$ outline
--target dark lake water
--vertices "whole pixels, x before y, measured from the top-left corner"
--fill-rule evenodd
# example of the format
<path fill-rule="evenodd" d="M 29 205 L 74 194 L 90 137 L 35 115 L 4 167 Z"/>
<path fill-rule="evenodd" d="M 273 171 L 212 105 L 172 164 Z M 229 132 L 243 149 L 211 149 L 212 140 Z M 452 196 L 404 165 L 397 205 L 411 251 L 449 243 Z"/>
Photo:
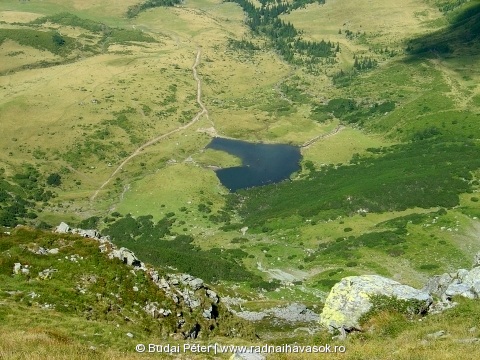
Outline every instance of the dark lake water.
<path fill-rule="evenodd" d="M 240 189 L 269 184 L 279 182 L 288 178 L 294 172 L 300 169 L 299 163 L 301 159 L 300 149 L 294 146 L 282 144 L 271 144 L 253 143 L 244 141 L 221 138 L 215 138 L 208 144 L 207 148 L 223 151 L 238 157 L 242 160 L 242 166 L 227 168 L 216 170 L 216 174 L 223 185 L 233 192 Z"/>

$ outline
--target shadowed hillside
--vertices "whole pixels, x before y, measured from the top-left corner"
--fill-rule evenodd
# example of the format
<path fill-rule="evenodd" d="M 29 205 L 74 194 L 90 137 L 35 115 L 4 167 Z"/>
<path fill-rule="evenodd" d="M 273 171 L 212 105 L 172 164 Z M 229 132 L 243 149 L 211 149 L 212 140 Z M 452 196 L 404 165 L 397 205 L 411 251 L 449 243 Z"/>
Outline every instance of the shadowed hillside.
<path fill-rule="evenodd" d="M 436 56 L 453 56 L 478 55 L 480 52 L 479 40 L 480 36 L 480 3 L 476 1 L 469 6 L 451 17 L 449 26 L 433 33 L 413 39 L 408 42 L 407 50 L 413 57 Z"/>

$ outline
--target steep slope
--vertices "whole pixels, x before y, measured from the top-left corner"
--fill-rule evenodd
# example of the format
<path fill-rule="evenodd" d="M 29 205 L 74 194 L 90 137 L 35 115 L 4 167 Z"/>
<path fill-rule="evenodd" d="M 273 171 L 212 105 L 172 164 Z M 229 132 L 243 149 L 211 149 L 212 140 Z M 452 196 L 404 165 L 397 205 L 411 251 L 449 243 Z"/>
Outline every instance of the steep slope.
<path fill-rule="evenodd" d="M 4 333 L 13 327 L 32 333 L 45 333 L 49 337 L 63 339 L 66 344 L 74 337 L 81 337 L 79 349 L 90 346 L 104 350 L 118 340 L 120 349 L 134 350 L 134 343 L 150 339 L 161 341 L 219 337 L 251 337 L 254 331 L 246 322 L 234 317 L 219 300 L 218 295 L 200 280 L 186 274 L 175 274 L 161 269 L 157 270 L 145 265 L 136 259 L 133 253 L 124 248 L 118 249 L 106 239 L 97 237 L 93 231 L 88 232 L 80 231 L 79 235 L 68 233 L 55 234 L 18 227 L 13 233 L 0 235 L 0 288 L 2 327 Z M 5 354 L 10 356 L 21 353 L 22 349 L 9 349 Z M 86 234 L 95 238 L 85 238 Z M 24 311 L 24 315 L 17 318 Z"/>

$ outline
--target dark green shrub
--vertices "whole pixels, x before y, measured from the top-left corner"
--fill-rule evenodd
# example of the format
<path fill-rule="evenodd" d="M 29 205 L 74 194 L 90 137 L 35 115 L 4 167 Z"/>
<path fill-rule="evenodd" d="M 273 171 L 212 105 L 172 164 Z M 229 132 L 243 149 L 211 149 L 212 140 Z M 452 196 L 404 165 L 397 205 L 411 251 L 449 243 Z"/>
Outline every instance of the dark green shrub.
<path fill-rule="evenodd" d="M 48 176 L 46 181 L 48 186 L 60 186 L 61 184 L 61 175 L 57 173 L 53 173 Z"/>

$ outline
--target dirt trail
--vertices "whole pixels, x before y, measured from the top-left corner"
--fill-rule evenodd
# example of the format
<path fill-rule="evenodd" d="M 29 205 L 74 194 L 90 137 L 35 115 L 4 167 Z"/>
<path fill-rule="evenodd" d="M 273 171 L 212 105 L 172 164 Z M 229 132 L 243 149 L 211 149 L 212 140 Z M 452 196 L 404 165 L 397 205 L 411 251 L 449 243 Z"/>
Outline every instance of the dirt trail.
<path fill-rule="evenodd" d="M 111 180 L 127 163 L 135 157 L 141 154 L 143 150 L 150 146 L 155 144 L 171 135 L 186 129 L 195 124 L 204 114 L 208 118 L 208 111 L 201 99 L 201 81 L 199 77 L 198 78 L 197 67 L 200 63 L 201 53 L 201 49 L 198 49 L 196 56 L 195 61 L 192 67 L 193 76 L 197 84 L 197 102 L 201 109 L 190 122 L 171 131 L 165 134 L 159 136 L 145 143 L 139 147 L 120 164 L 107 179 L 95 192 L 92 196 L 90 200 L 94 201 L 98 194 Z"/>
<path fill-rule="evenodd" d="M 342 125 L 340 125 L 335 128 L 335 129 L 328 133 L 317 136 L 309 140 L 300 146 L 302 148 L 306 148 L 316 142 L 321 139 L 324 139 L 334 135 L 341 131 L 346 127 Z"/>

